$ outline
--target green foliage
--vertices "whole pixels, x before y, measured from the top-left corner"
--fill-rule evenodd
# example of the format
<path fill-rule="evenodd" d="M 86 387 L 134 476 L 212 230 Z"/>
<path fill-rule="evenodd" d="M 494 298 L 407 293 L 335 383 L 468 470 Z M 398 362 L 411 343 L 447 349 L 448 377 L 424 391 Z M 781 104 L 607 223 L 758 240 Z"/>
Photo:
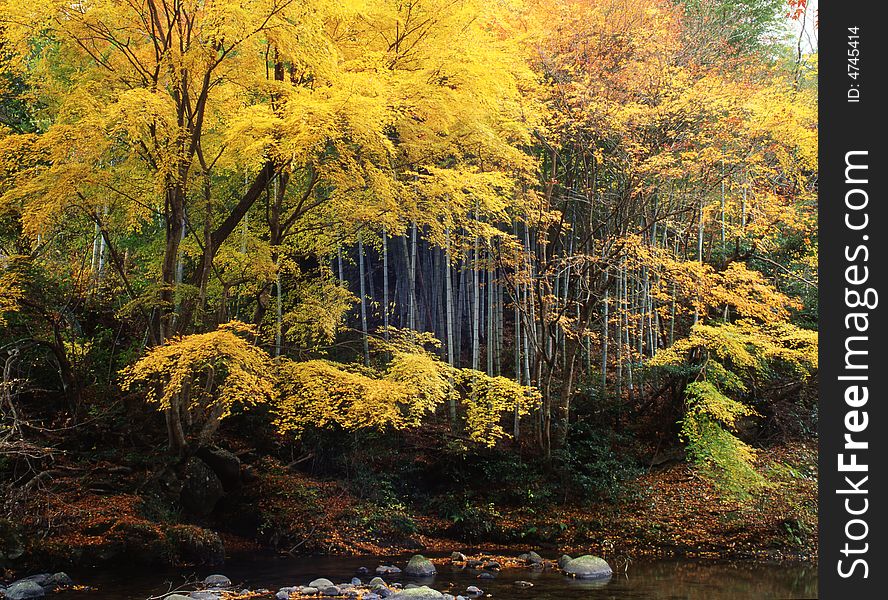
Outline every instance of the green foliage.
<path fill-rule="evenodd" d="M 702 472 L 709 476 L 723 489 L 733 495 L 744 497 L 766 484 L 765 479 L 755 468 L 756 451 L 731 433 L 738 418 L 755 414 L 752 409 L 721 394 L 715 386 L 708 382 L 697 382 L 689 385 L 686 394 L 688 409 L 682 422 L 681 437 L 686 442 L 689 456 Z"/>
<path fill-rule="evenodd" d="M 452 502 L 442 509 L 442 516 L 452 522 L 450 533 L 468 541 L 480 541 L 500 538 L 502 534 L 502 515 L 498 510 L 495 504 L 491 502 L 483 503 L 477 503 L 465 498 L 454 498 Z"/>
<path fill-rule="evenodd" d="M 727 47 L 719 48 L 723 54 L 732 51 L 739 54 L 743 54 L 762 50 L 772 45 L 774 41 L 768 39 L 776 34 L 787 8 L 786 0 L 676 0 L 684 9 L 687 28 L 690 34 L 702 35 L 704 29 L 714 30 Z"/>
<path fill-rule="evenodd" d="M 607 428 L 590 424 L 582 421 L 571 425 L 566 446 L 556 452 L 555 459 L 564 485 L 563 494 L 573 496 L 583 501 L 591 501 L 603 499 L 615 501 L 624 496 L 627 492 L 626 482 L 642 472 L 634 458 L 623 450 L 617 450 L 618 446 L 626 447 L 628 440 Z"/>

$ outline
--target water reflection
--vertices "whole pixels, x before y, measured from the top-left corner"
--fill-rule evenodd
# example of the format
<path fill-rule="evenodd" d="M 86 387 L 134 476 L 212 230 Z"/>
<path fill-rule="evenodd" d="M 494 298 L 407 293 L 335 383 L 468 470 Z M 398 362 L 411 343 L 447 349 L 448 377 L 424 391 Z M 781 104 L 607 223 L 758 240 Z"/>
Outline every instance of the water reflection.
<path fill-rule="evenodd" d="M 611 580 L 585 581 L 565 577 L 557 573 L 526 570 L 504 570 L 491 579 L 478 579 L 479 571 L 444 567 L 435 578 L 412 579 L 404 577 L 390 580 L 430 586 L 456 595 L 470 585 L 477 585 L 493 598 L 539 600 L 597 599 L 606 600 L 795 600 L 817 598 L 817 566 L 805 563 L 777 564 L 745 561 L 723 562 L 681 560 L 631 562 L 626 573 L 617 573 Z M 273 589 L 288 585 L 303 584 L 316 577 L 326 577 L 336 581 L 348 581 L 361 565 L 373 569 L 379 564 L 405 564 L 406 557 L 355 558 L 304 557 L 296 558 L 254 557 L 233 560 L 217 571 L 227 574 L 236 584 L 255 589 L 261 587 Z M 203 577 L 215 571 L 207 570 L 119 570 L 71 572 L 77 582 L 95 586 L 97 590 L 88 594 L 90 600 L 142 600 L 176 586 L 191 577 Z M 84 599 L 83 593 L 70 592 L 54 596 L 60 600 Z M 518 580 L 530 581 L 535 585 L 529 589 L 515 586 Z"/>

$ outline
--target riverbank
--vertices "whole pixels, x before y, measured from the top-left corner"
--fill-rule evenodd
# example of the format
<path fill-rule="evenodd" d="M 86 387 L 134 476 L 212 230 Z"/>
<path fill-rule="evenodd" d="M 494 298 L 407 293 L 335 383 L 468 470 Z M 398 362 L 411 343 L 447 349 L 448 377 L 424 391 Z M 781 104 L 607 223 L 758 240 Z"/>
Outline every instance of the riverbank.
<path fill-rule="evenodd" d="M 355 486 L 342 481 L 316 479 L 266 458 L 252 462 L 240 487 L 221 494 L 211 512 L 199 517 L 164 502 L 156 480 L 147 486 L 145 474 L 108 464 L 88 471 L 60 468 L 40 492 L 19 498 L 20 520 L 12 531 L 7 522 L 6 555 L 20 555 L 8 565 L 15 570 L 104 565 L 116 563 L 219 565 L 229 555 L 263 549 L 294 555 L 385 555 L 415 552 L 446 553 L 461 547 L 510 557 L 533 547 L 548 555 L 592 553 L 606 558 L 618 567 L 643 557 L 687 557 L 728 559 L 813 560 L 816 555 L 816 447 L 811 444 L 786 444 L 762 453 L 758 467 L 771 483 L 757 495 L 741 500 L 727 498 L 687 463 L 676 461 L 651 468 L 625 484 L 617 501 L 515 506 L 480 504 L 478 511 L 441 512 L 442 501 L 408 504 L 369 493 L 355 493 Z"/>

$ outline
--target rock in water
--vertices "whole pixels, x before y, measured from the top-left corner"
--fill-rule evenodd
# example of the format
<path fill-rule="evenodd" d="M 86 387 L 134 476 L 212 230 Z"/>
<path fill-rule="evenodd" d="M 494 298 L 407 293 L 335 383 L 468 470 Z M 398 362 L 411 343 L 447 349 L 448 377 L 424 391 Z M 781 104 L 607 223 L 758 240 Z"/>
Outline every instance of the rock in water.
<path fill-rule="evenodd" d="M 324 578 L 319 578 L 311 581 L 307 586 L 310 587 L 320 589 L 332 587 L 335 585 L 331 580 Z"/>
<path fill-rule="evenodd" d="M 57 572 L 48 578 L 45 583 L 41 584 L 44 588 L 51 590 L 61 587 L 73 586 L 74 584 L 73 580 L 64 572 Z"/>
<path fill-rule="evenodd" d="M 199 458 L 193 457 L 186 462 L 184 480 L 180 495 L 180 501 L 187 510 L 199 516 L 206 516 L 210 514 L 224 494 L 224 490 L 221 481 L 214 471 Z"/>
<path fill-rule="evenodd" d="M 421 555 L 414 555 L 408 563 L 405 569 L 405 573 L 410 576 L 421 577 L 426 577 L 435 575 L 436 571 L 435 567 L 431 561 Z"/>
<path fill-rule="evenodd" d="M 376 575 L 395 575 L 401 573 L 401 569 L 395 566 L 385 565 L 379 565 L 375 570 Z"/>
<path fill-rule="evenodd" d="M 566 554 L 563 554 L 558 560 L 558 565 L 562 570 L 567 563 L 573 559 L 568 555 Z"/>
<path fill-rule="evenodd" d="M 392 600 L 444 600 L 444 596 L 439 592 L 426 586 L 419 587 L 413 588 L 403 590 L 389 597 Z"/>
<path fill-rule="evenodd" d="M 526 561 L 531 564 L 539 564 L 543 563 L 543 558 L 539 554 L 534 551 L 530 551 L 527 555 Z"/>
<path fill-rule="evenodd" d="M 451 561 L 456 562 L 466 562 L 467 558 L 464 553 L 458 552 L 453 552 L 451 555 Z"/>
<path fill-rule="evenodd" d="M 205 578 L 203 582 L 205 586 L 212 588 L 227 588 L 231 586 L 231 581 L 227 576 L 220 574 L 214 574 Z"/>
<path fill-rule="evenodd" d="M 45 590 L 36 581 L 30 580 L 22 580 L 13 583 L 5 590 L 5 598 L 8 600 L 28 600 L 38 598 L 43 598 L 45 595 Z"/>
<path fill-rule="evenodd" d="M 562 568 L 566 574 L 585 579 L 594 579 L 612 577 L 612 569 L 604 559 L 590 555 L 584 555 L 566 562 Z"/>

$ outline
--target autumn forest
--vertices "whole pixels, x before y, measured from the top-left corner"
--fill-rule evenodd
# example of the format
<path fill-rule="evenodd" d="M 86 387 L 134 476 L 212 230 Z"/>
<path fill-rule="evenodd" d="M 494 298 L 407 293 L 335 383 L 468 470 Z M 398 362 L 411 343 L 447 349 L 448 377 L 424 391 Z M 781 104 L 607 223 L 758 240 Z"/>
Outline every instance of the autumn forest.
<path fill-rule="evenodd" d="M 296 554 L 369 554 L 418 548 L 448 552 L 460 545 L 588 550 L 619 562 L 644 555 L 811 557 L 816 553 L 817 291 L 817 60 L 805 0 L 242 0 L 234 3 L 205 0 L 2 0 L 0 12 L 0 567 L 110 563 L 135 556 L 144 563 L 213 563 L 244 548 Z"/>

